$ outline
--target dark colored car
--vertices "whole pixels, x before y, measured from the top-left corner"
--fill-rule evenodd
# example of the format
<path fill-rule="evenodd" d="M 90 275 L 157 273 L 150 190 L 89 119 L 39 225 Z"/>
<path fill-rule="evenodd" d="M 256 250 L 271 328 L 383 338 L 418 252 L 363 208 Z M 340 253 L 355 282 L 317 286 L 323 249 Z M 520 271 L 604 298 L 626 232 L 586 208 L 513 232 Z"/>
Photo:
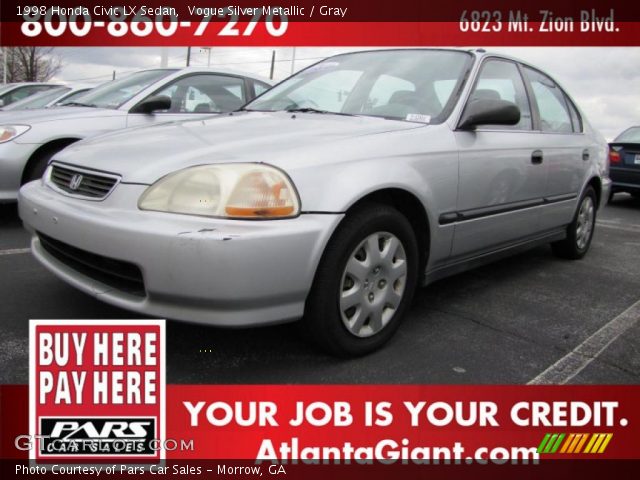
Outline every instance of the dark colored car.
<path fill-rule="evenodd" d="M 610 177 L 613 183 L 610 195 L 610 200 L 615 193 L 625 192 L 629 193 L 636 198 L 640 198 L 640 126 L 634 126 L 621 133 L 610 145 L 610 152 L 609 156 L 610 168 Z"/>

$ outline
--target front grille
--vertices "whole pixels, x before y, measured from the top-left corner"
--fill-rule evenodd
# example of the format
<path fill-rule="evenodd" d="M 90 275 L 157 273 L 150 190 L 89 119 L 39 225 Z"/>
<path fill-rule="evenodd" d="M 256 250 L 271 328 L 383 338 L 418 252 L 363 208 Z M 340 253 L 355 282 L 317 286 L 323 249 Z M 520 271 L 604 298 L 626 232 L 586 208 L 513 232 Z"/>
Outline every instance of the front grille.
<path fill-rule="evenodd" d="M 56 259 L 78 272 L 116 289 L 136 296 L 145 297 L 145 290 L 143 277 L 139 268 L 131 263 L 103 256 L 83 250 L 52 238 L 38 231 L 38 237 L 43 248 Z"/>
<path fill-rule="evenodd" d="M 118 181 L 118 177 L 96 173 L 92 173 L 85 170 L 77 170 L 69 167 L 53 164 L 49 178 L 50 182 L 63 191 L 68 193 L 93 199 L 101 199 L 106 197 L 113 189 Z"/>

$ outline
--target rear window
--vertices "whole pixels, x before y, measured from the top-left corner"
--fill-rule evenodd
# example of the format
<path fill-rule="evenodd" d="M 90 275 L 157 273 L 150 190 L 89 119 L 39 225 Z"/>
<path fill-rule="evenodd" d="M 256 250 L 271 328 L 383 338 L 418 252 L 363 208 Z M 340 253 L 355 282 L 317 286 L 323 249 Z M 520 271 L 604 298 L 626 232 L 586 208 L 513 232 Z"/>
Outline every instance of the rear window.
<path fill-rule="evenodd" d="M 640 143 L 640 127 L 632 127 L 620 134 L 613 142 L 626 143 Z"/>

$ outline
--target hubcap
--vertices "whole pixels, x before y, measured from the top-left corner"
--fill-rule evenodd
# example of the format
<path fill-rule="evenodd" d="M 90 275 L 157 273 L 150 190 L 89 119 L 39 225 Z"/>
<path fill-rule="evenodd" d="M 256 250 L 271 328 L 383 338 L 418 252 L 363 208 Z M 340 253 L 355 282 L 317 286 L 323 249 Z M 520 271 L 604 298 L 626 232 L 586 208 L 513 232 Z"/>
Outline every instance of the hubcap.
<path fill-rule="evenodd" d="M 407 273 L 406 253 L 402 244 L 396 236 L 387 232 L 377 232 L 370 235 L 357 246 L 348 258 L 342 277 L 339 295 L 339 306 L 343 323 L 349 332 L 358 337 L 369 337 L 381 331 L 390 321 L 399 307 L 405 290 Z"/>
<path fill-rule="evenodd" d="M 590 196 L 586 196 L 583 200 L 578 214 L 576 230 L 576 241 L 577 247 L 581 250 L 585 248 L 589 241 L 592 233 L 594 220 L 595 209 L 593 201 Z"/>

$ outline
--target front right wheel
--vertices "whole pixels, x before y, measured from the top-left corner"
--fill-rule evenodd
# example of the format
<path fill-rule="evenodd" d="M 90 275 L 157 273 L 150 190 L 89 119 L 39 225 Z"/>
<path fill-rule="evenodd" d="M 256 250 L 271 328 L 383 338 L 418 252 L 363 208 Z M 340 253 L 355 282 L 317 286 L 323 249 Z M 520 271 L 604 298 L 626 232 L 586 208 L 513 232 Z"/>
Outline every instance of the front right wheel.
<path fill-rule="evenodd" d="M 325 350 L 337 356 L 360 356 L 378 349 L 392 337 L 411 302 L 418 278 L 419 253 L 416 238 L 410 223 L 399 211 L 387 205 L 371 204 L 347 215 L 334 234 L 328 245 L 318 268 L 312 289 L 307 300 L 302 328 L 307 330 L 313 340 Z"/>

